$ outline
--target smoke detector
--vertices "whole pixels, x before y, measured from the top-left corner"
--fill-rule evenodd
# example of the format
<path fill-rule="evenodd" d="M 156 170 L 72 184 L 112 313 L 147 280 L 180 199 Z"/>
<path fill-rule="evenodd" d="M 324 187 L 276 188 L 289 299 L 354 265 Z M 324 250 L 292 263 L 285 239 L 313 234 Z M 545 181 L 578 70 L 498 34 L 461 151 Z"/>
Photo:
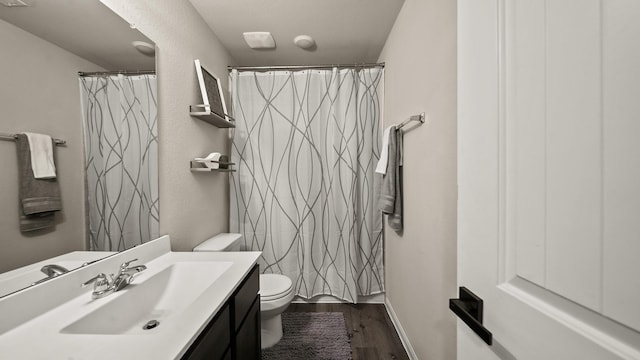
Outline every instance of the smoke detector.
<path fill-rule="evenodd" d="M 307 35 L 299 35 L 294 38 L 294 44 L 300 48 L 307 50 L 312 50 L 316 45 L 315 41 L 311 36 Z"/>
<path fill-rule="evenodd" d="M 276 45 L 275 46 L 275 41 L 272 36 L 270 32 L 244 32 L 243 35 L 246 42 L 250 48 L 255 49 L 275 49 Z"/>
<path fill-rule="evenodd" d="M 0 4 L 7 7 L 29 7 L 29 4 L 28 4 L 21 0 L 0 0 Z"/>
<path fill-rule="evenodd" d="M 137 51 L 146 56 L 152 57 L 155 56 L 155 46 L 146 42 L 142 41 L 133 41 L 132 44 Z"/>

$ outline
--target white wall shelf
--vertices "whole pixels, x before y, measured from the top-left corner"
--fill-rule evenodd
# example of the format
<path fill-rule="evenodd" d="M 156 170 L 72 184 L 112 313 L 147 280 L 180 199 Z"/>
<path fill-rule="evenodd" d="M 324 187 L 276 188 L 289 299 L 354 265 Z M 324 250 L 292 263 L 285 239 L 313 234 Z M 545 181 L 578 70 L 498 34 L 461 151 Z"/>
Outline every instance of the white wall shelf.
<path fill-rule="evenodd" d="M 213 125 L 220 128 L 235 128 L 235 120 L 230 116 L 226 114 L 220 115 L 214 112 L 209 111 L 204 105 L 190 105 L 190 115 Z"/>
<path fill-rule="evenodd" d="M 190 160 L 190 170 L 193 172 L 235 172 L 235 169 L 231 168 L 236 163 L 226 162 L 218 162 L 222 168 L 209 168 L 202 162 L 194 160 Z"/>

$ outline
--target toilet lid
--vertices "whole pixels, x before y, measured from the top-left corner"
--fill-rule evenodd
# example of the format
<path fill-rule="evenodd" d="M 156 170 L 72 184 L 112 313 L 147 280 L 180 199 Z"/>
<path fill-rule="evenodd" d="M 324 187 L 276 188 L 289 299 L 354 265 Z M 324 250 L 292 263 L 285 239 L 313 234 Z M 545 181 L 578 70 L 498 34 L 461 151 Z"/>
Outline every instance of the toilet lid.
<path fill-rule="evenodd" d="M 283 297 L 291 291 L 292 287 L 292 281 L 288 277 L 284 275 L 274 274 L 260 274 L 260 296 L 261 300 L 271 300 Z"/>

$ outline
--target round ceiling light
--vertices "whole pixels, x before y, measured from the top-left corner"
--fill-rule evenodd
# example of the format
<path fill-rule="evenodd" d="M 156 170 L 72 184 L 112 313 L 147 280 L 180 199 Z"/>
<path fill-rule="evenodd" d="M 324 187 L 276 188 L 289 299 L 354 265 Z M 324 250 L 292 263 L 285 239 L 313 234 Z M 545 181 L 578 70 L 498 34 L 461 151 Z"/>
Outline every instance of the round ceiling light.
<path fill-rule="evenodd" d="M 138 51 L 144 55 L 152 57 L 155 56 L 155 46 L 146 42 L 142 41 L 133 41 L 132 44 L 136 49 Z"/>
<path fill-rule="evenodd" d="M 294 38 L 294 44 L 299 47 L 306 50 L 312 49 L 314 48 L 316 44 L 314 39 L 310 36 L 306 35 L 299 35 Z"/>

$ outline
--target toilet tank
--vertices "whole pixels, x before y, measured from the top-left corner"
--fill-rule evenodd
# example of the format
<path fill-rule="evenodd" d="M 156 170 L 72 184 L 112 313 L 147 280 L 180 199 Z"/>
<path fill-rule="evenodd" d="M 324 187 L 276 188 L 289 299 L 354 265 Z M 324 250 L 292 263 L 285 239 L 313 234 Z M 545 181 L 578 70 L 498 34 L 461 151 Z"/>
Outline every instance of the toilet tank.
<path fill-rule="evenodd" d="M 241 251 L 242 234 L 236 233 L 223 233 L 212 237 L 204 241 L 198 245 L 192 250 L 195 252 L 208 252 L 235 251 Z"/>

